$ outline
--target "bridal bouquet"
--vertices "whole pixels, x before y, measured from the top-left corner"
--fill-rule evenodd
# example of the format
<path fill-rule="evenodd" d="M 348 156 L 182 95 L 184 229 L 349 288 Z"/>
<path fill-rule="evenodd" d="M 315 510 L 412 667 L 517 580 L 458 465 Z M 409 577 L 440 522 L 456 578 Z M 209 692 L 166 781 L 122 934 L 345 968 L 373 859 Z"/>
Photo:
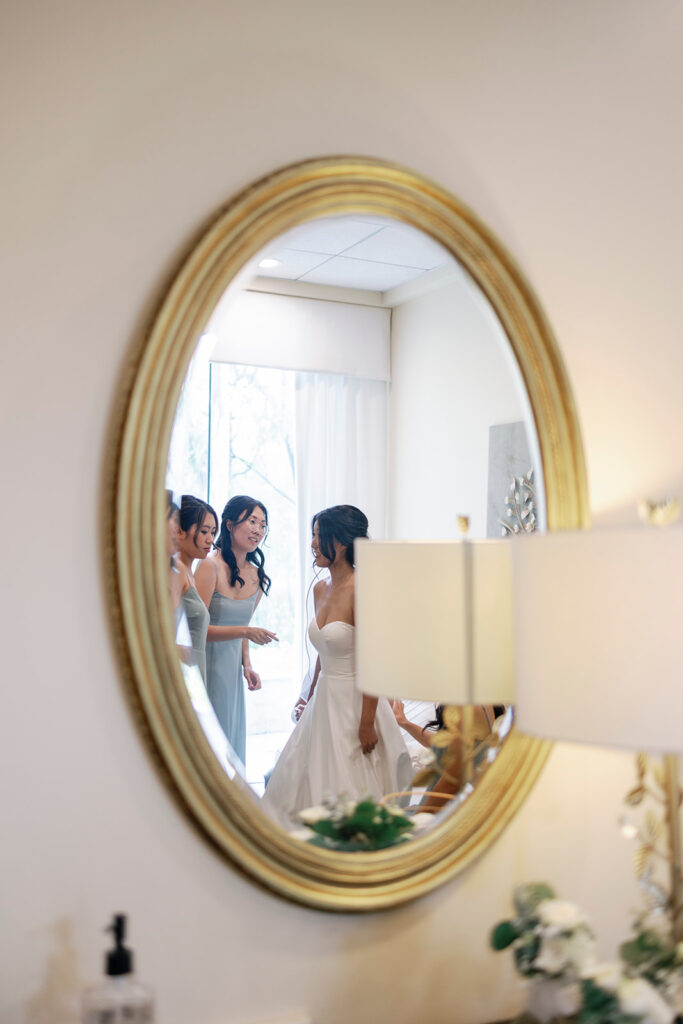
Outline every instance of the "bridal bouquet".
<path fill-rule="evenodd" d="M 406 817 L 401 809 L 390 804 L 381 804 L 368 797 L 360 801 L 353 801 L 342 797 L 328 799 L 323 805 L 314 806 L 301 811 L 298 816 L 313 834 L 309 839 L 310 843 L 328 848 L 352 852 L 383 849 L 406 840 L 414 826 L 412 821 Z"/>

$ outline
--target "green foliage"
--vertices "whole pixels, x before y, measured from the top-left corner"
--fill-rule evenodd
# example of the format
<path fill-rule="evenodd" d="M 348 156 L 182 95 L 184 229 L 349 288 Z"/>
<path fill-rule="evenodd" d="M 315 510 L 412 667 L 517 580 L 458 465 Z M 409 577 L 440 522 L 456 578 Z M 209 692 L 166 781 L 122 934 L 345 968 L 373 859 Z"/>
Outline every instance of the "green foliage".
<path fill-rule="evenodd" d="M 531 884 L 521 885 L 516 887 L 513 894 L 513 900 L 516 912 L 520 918 L 526 919 L 534 916 L 536 909 L 540 903 L 546 900 L 556 898 L 556 893 L 550 886 L 545 883 L 529 883 Z"/>
<path fill-rule="evenodd" d="M 640 1015 L 635 1016 L 623 1013 L 620 1008 L 616 994 L 601 988 L 592 979 L 582 981 L 582 1007 L 577 1020 L 577 1024 L 638 1024 L 642 1019 Z"/>
<path fill-rule="evenodd" d="M 492 948 L 499 951 L 504 949 L 511 945 L 520 935 L 519 931 L 511 921 L 502 921 L 492 930 L 490 940 Z"/>
<path fill-rule="evenodd" d="M 491 931 L 490 942 L 493 949 L 502 950 L 515 943 L 514 954 L 516 967 L 521 974 L 528 976 L 539 973 L 533 963 L 540 949 L 540 940 L 535 931 L 539 921 L 536 911 L 539 904 L 545 900 L 556 898 L 554 890 L 545 883 L 533 883 L 519 886 L 514 890 L 513 899 L 517 915 L 514 919 L 501 922 Z"/>
<path fill-rule="evenodd" d="M 316 833 L 316 837 L 309 841 L 314 845 L 351 852 L 383 849 L 404 841 L 409 837 L 405 834 L 413 828 L 412 820 L 372 800 L 368 799 L 357 803 L 351 814 L 326 817 L 309 824 L 310 828 Z"/>
<path fill-rule="evenodd" d="M 526 929 L 522 934 L 519 941 L 514 950 L 515 965 L 521 974 L 527 976 L 543 973 L 536 968 L 534 962 L 539 952 L 541 943 L 539 936 L 529 929 L 534 926 L 534 922 L 530 921 Z"/>
<path fill-rule="evenodd" d="M 631 973 L 646 979 L 657 987 L 662 986 L 673 972 L 681 971 L 683 963 L 676 947 L 670 939 L 651 929 L 643 929 L 636 932 L 635 937 L 619 946 L 620 957 Z"/>

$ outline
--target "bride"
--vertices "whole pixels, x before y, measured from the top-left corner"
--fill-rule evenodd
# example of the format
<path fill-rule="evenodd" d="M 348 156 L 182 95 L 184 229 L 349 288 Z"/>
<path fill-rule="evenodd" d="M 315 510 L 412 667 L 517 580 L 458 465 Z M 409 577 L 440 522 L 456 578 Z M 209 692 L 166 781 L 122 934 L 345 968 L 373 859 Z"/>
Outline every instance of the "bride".
<path fill-rule="evenodd" d="M 367 537 L 368 520 L 356 506 L 337 505 L 314 515 L 312 523 L 312 549 L 316 567 L 329 569 L 329 578 L 317 582 L 313 590 L 315 613 L 309 627 L 309 639 L 319 653 L 308 700 L 299 700 L 300 718 L 270 776 L 263 800 L 265 809 L 286 829 L 299 825 L 298 811 L 321 802 L 325 796 L 343 796 L 357 800 L 369 795 L 375 798 L 410 787 L 413 772 L 409 755 L 388 700 L 363 695 L 356 689 L 354 655 L 354 540 Z"/>

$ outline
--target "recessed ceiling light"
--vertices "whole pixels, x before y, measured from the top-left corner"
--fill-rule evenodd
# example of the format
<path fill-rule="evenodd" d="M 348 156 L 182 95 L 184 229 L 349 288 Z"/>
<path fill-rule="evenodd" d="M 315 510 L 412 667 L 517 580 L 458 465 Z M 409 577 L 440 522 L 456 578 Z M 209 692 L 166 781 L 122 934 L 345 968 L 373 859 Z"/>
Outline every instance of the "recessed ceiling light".
<path fill-rule="evenodd" d="M 259 262 L 258 267 L 264 269 L 268 269 L 276 267 L 281 265 L 281 261 L 277 259 L 271 258 L 265 258 Z"/>

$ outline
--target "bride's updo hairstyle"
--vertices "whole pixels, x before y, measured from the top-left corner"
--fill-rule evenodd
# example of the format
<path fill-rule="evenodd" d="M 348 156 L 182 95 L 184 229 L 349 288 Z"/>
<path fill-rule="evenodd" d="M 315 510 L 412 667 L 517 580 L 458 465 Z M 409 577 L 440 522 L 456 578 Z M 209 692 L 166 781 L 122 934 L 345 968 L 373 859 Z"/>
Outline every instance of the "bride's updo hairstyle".
<path fill-rule="evenodd" d="M 350 566 L 354 567 L 354 541 L 359 538 L 368 538 L 368 520 L 364 513 L 354 506 L 350 505 L 337 505 L 324 510 L 318 513 L 313 517 L 311 525 L 312 530 L 317 522 L 318 528 L 318 540 L 319 548 L 324 557 L 332 563 L 335 559 L 335 551 L 334 544 L 335 540 L 344 546 L 346 560 Z"/>
<path fill-rule="evenodd" d="M 257 507 L 262 511 L 265 519 L 267 536 L 268 524 L 268 515 L 265 506 L 254 498 L 244 495 L 237 495 L 229 500 L 222 511 L 220 527 L 220 535 L 215 544 L 230 571 L 230 584 L 233 588 L 237 582 L 243 587 L 246 583 L 240 575 L 235 556 L 232 550 L 230 531 L 228 527 L 228 522 L 236 524 L 248 518 Z M 257 547 L 253 552 L 247 553 L 246 560 L 256 565 L 260 589 L 267 595 L 271 585 L 271 580 L 264 570 L 265 557 L 261 548 Z"/>

